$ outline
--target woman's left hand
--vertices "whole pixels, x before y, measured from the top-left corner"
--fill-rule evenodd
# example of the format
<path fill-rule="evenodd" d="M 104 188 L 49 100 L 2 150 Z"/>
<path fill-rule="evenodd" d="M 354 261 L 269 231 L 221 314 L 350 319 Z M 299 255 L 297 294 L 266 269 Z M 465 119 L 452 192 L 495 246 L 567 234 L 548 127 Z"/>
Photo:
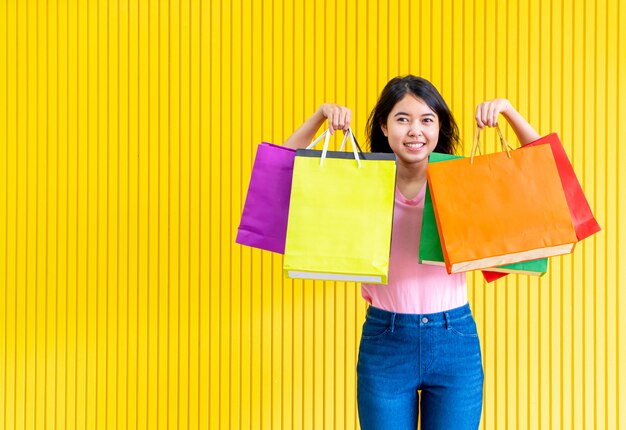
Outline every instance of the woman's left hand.
<path fill-rule="evenodd" d="M 511 102 L 504 98 L 497 98 L 492 100 L 483 102 L 477 106 L 475 118 L 478 127 L 482 129 L 485 126 L 494 127 L 497 123 L 499 114 L 506 115 L 512 108 Z"/>

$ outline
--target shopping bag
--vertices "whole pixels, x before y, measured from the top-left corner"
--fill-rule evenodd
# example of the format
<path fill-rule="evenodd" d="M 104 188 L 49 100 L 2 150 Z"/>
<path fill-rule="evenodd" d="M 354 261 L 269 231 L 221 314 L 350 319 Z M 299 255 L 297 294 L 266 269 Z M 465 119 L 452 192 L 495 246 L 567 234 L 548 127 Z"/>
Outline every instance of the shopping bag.
<path fill-rule="evenodd" d="M 432 201 L 429 188 L 427 187 L 425 196 L 421 238 L 420 241 L 420 263 L 423 264 L 445 266 L 445 262 L 438 231 L 435 214 L 432 205 Z M 482 270 L 482 274 L 487 282 L 492 282 L 509 274 L 522 274 L 534 276 L 542 276 L 547 272 L 548 262 L 547 258 L 528 261 L 490 268 L 487 270 Z"/>
<path fill-rule="evenodd" d="M 424 206 L 419 255 L 421 264 L 439 265 L 444 267 L 445 263 L 434 212 L 429 188 L 427 186 L 425 194 Z M 482 272 L 486 281 L 491 282 L 505 276 L 510 273 L 541 276 L 547 272 L 548 261 L 546 257 L 542 259 L 491 268 Z M 429 163 L 434 163 L 463 157 L 454 155 L 438 153 L 430 153 Z"/>
<path fill-rule="evenodd" d="M 479 147 L 479 128 L 477 131 L 471 157 L 433 163 L 426 171 L 447 271 L 453 273 L 486 268 L 570 253 L 578 242 L 552 152 L 548 146 L 542 145 L 526 148 L 522 151 L 510 151 L 498 127 L 504 152 L 475 156 L 475 152 Z"/>
<path fill-rule="evenodd" d="M 517 274 L 521 274 L 533 276 L 542 276 L 547 273 L 548 265 L 548 258 L 542 258 L 540 259 L 532 260 L 494 267 L 489 268 L 489 270 L 484 270 L 483 273 L 484 277 L 487 282 L 491 282 L 502 277 L 498 275 Z"/>
<path fill-rule="evenodd" d="M 556 133 L 552 133 L 522 147 L 522 149 L 544 144 L 549 144 L 553 154 L 564 191 L 570 213 L 577 237 L 579 241 L 584 239 L 595 233 L 599 232 L 601 229 L 593 214 L 572 166 L 562 145 Z"/>
<path fill-rule="evenodd" d="M 290 278 L 349 281 L 386 284 L 387 280 L 393 215 L 396 168 L 395 154 L 362 153 L 349 129 L 339 151 L 328 151 L 329 131 L 325 131 L 324 150 L 298 150 L 295 159 L 284 262 L 284 274 Z M 347 137 L 352 142 L 353 152 L 343 152 Z"/>
<path fill-rule="evenodd" d="M 552 133 L 526 145 L 521 148 L 530 147 L 543 144 L 549 144 L 553 153 L 572 219 L 573 225 L 576 232 L 577 238 L 580 241 L 601 230 L 601 228 L 595 219 L 571 164 L 557 134 Z M 505 275 L 500 273 L 482 271 L 488 283 Z M 504 266 L 503 267 L 510 268 L 510 266 Z M 526 264 L 531 262 L 517 264 Z"/>
<path fill-rule="evenodd" d="M 420 238 L 419 261 L 421 264 L 445 266 L 445 262 L 442 249 L 430 192 L 428 185 L 425 192 L 424 207 Z M 429 163 L 433 163 L 461 158 L 462 156 L 438 153 L 432 152 L 429 157 Z"/>
<path fill-rule="evenodd" d="M 258 146 L 242 215 L 236 239 L 236 243 L 270 251 L 278 253 L 284 253 L 294 159 L 296 154 L 296 150 L 263 142 Z"/>

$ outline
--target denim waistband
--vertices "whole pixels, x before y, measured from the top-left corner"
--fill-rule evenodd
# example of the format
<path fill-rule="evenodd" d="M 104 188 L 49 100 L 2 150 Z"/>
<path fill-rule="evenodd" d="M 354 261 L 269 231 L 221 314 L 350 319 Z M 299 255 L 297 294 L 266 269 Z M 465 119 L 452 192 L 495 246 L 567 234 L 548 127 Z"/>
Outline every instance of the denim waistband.
<path fill-rule="evenodd" d="M 409 314 L 390 312 L 370 305 L 367 310 L 367 318 L 384 322 L 388 322 L 393 325 L 414 326 L 420 326 L 427 325 L 431 326 L 444 325 L 448 322 L 465 318 L 472 316 L 469 302 L 465 305 L 442 312 L 425 314 Z"/>

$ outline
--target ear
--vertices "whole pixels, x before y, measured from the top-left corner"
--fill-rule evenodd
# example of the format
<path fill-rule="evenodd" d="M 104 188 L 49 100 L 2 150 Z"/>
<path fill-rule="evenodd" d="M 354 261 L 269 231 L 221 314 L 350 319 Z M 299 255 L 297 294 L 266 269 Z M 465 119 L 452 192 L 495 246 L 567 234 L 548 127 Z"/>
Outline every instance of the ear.
<path fill-rule="evenodd" d="M 382 123 L 380 125 L 381 130 L 382 130 L 384 135 L 387 137 L 388 137 L 387 127 L 386 124 Z"/>

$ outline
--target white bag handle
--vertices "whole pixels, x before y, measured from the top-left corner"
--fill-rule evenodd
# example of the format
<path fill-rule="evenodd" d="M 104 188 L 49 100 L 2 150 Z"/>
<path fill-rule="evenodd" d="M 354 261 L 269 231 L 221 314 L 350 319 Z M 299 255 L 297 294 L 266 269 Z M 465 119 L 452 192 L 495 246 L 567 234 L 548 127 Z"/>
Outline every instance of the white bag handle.
<path fill-rule="evenodd" d="M 327 142 L 330 136 L 329 131 L 329 129 L 326 129 L 323 133 L 314 140 L 305 148 L 308 150 L 309 150 L 315 147 L 318 142 L 323 138 L 326 137 L 325 142 Z"/>
<path fill-rule="evenodd" d="M 323 162 L 326 156 L 328 149 L 328 145 L 330 137 L 330 129 L 326 129 L 323 133 L 312 142 L 306 149 L 312 149 L 324 137 L 324 145 L 321 156 L 320 161 L 320 166 L 323 166 Z M 351 128 L 349 128 L 345 134 L 339 151 L 343 151 L 347 140 L 348 136 L 350 137 L 353 153 L 356 160 L 359 168 L 361 168 L 360 158 L 357 152 L 357 145 L 354 138 Z"/>
<path fill-rule="evenodd" d="M 347 138 L 350 137 L 351 144 L 353 153 L 358 164 L 359 168 L 361 168 L 360 158 L 358 154 L 357 149 L 358 145 L 357 145 L 352 131 L 349 127 L 345 135 L 340 148 L 339 151 L 343 151 L 346 143 Z"/>

